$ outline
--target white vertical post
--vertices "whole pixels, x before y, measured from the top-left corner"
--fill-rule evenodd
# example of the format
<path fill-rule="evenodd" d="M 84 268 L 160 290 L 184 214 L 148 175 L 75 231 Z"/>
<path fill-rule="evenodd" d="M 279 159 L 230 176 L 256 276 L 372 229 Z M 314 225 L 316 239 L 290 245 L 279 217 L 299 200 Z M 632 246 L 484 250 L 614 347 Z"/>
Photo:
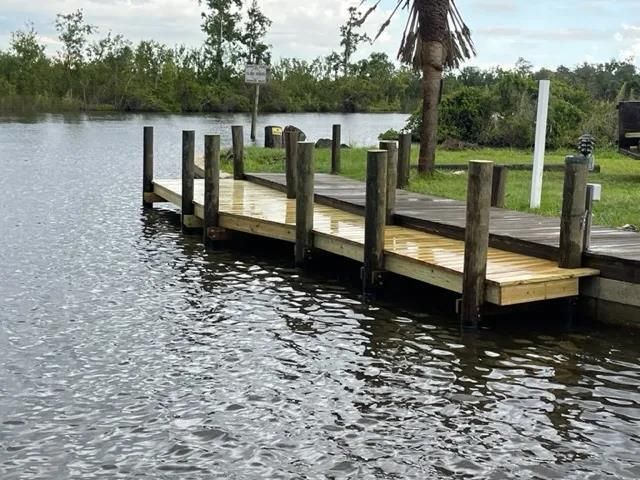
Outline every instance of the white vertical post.
<path fill-rule="evenodd" d="M 535 142 L 532 177 L 530 201 L 530 208 L 540 208 L 541 200 L 543 177 L 548 113 L 550 90 L 550 80 L 540 80 L 539 85 L 538 103 L 537 114 Z"/>

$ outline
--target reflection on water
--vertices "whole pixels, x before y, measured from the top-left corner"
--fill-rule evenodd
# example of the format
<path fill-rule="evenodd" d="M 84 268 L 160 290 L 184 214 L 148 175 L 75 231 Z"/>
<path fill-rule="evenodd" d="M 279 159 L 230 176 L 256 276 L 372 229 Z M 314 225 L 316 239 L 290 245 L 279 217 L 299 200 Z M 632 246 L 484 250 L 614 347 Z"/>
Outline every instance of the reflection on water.
<path fill-rule="evenodd" d="M 640 363 L 635 332 L 543 333 L 524 329 L 486 331 L 460 338 L 455 321 L 423 312 L 367 307 L 348 289 L 329 278 L 307 278 L 290 268 L 290 258 L 278 259 L 268 253 L 205 252 L 196 238 L 181 236 L 173 212 L 140 210 L 139 126 L 126 122 L 4 124 L 0 130 L 1 157 L 0 260 L 0 479 L 116 478 L 398 478 L 639 478 Z M 170 155 L 159 166 L 170 170 Z M 166 153 L 175 147 L 167 140 Z"/>

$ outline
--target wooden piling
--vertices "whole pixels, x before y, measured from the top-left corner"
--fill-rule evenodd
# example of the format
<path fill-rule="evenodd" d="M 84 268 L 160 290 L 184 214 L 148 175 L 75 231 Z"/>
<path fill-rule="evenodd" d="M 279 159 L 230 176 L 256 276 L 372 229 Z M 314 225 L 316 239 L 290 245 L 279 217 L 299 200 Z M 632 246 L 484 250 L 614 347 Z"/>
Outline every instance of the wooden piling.
<path fill-rule="evenodd" d="M 593 201 L 595 187 L 591 184 L 588 184 L 586 190 L 585 213 L 584 231 L 583 242 L 583 251 L 588 251 L 590 247 L 591 239 L 591 235 L 593 216 L 593 207 L 594 199 Z"/>
<path fill-rule="evenodd" d="M 147 208 L 154 206 L 151 200 L 153 195 L 153 167 L 154 157 L 153 148 L 154 142 L 153 136 L 154 130 L 152 126 L 145 126 L 143 129 L 143 206 Z"/>
<path fill-rule="evenodd" d="M 218 226 L 219 220 L 220 159 L 220 135 L 205 135 L 204 140 L 204 217 L 203 230 L 204 242 L 207 247 L 212 246 L 215 241 L 220 239 L 221 235 L 221 230 Z"/>
<path fill-rule="evenodd" d="M 582 265 L 583 242 L 583 226 L 585 214 L 588 169 L 587 160 L 581 156 L 568 156 L 565 161 L 565 172 L 560 232 L 560 246 L 559 267 L 564 268 L 578 268 Z"/>
<path fill-rule="evenodd" d="M 409 183 L 411 150 L 412 140 L 412 133 L 402 133 L 399 135 L 398 154 L 397 181 L 397 188 L 403 189 L 407 187 Z"/>
<path fill-rule="evenodd" d="M 392 220 L 395 209 L 396 201 L 397 172 L 398 164 L 398 144 L 394 141 L 381 141 L 379 144 L 379 149 L 387 151 L 387 183 L 386 192 L 387 196 L 386 205 L 386 211 L 385 216 L 387 225 L 392 224 Z"/>
<path fill-rule="evenodd" d="M 364 251 L 364 262 L 362 271 L 363 291 L 365 298 L 373 295 L 381 284 L 382 280 L 384 264 L 384 234 L 386 217 L 387 185 L 387 160 L 388 152 L 384 150 L 370 150 L 367 154 L 366 183 L 365 226 Z"/>
<path fill-rule="evenodd" d="M 313 244 L 313 238 L 312 234 L 313 226 L 314 192 L 314 176 L 313 155 L 315 144 L 312 142 L 299 142 L 297 148 L 297 154 L 298 162 L 297 166 L 296 195 L 296 228 L 295 261 L 296 266 L 303 267 L 307 266 L 311 256 L 311 252 Z"/>
<path fill-rule="evenodd" d="M 331 161 L 331 174 L 339 174 L 341 170 L 341 124 L 334 124 L 332 127 L 332 138 Z"/>
<path fill-rule="evenodd" d="M 181 203 L 182 225 L 183 232 L 196 227 L 194 204 L 193 205 L 194 187 L 195 145 L 195 133 L 193 130 L 182 132 L 182 188 Z"/>
<path fill-rule="evenodd" d="M 232 130 L 232 138 L 233 160 L 233 178 L 236 180 L 244 180 L 244 141 L 243 126 L 239 125 L 231 126 Z"/>
<path fill-rule="evenodd" d="M 477 328 L 482 313 L 481 309 L 485 301 L 485 289 L 489 235 L 489 231 L 493 162 L 487 161 L 469 161 L 467 197 L 463 278 L 463 294 L 461 308 L 461 320 L 463 325 Z"/>
<path fill-rule="evenodd" d="M 504 165 L 494 165 L 493 169 L 493 173 L 491 197 L 491 207 L 504 208 L 506 191 L 506 182 L 508 174 L 508 167 Z"/>
<path fill-rule="evenodd" d="M 287 198 L 291 199 L 296 198 L 296 189 L 297 171 L 296 166 L 298 161 L 297 157 L 299 137 L 299 130 L 290 130 L 284 132 L 285 138 L 285 160 L 286 186 Z"/>

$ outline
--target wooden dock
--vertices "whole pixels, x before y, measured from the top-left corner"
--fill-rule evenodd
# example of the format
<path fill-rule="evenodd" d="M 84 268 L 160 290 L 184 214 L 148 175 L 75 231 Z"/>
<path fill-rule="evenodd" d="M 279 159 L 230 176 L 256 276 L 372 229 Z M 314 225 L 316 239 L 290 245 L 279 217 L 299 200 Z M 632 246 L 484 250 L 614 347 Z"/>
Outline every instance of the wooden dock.
<path fill-rule="evenodd" d="M 597 275 L 598 271 L 590 268 L 560 269 L 555 262 L 490 247 L 487 262 L 486 300 L 492 304 L 504 306 L 578 295 L 580 277 Z M 385 227 L 384 249 L 385 270 L 458 293 L 462 292 L 464 245 L 462 241 L 397 225 Z M 290 242 L 295 242 L 295 199 L 287 199 L 283 191 L 248 181 L 221 178 L 220 186 L 219 227 Z M 364 255 L 364 220 L 362 215 L 316 202 L 314 206 L 313 248 L 362 262 Z M 181 206 L 181 179 L 153 180 L 153 192 L 157 198 Z M 204 218 L 204 180 L 194 180 L 195 217 Z M 346 179 L 331 175 L 335 187 Z M 321 184 L 326 185 L 329 180 L 325 178 Z"/>

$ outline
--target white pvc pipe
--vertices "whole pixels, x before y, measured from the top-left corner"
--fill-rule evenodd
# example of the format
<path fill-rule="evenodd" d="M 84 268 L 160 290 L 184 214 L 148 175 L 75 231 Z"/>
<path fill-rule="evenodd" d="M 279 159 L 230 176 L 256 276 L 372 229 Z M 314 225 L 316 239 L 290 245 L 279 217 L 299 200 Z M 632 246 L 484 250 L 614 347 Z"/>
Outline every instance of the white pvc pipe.
<path fill-rule="evenodd" d="M 536 125 L 535 146 L 534 151 L 533 168 L 530 201 L 530 208 L 539 208 L 541 204 L 542 187 L 543 179 L 546 138 L 547 125 L 550 90 L 550 80 L 540 80 L 539 85 L 538 104 Z"/>

